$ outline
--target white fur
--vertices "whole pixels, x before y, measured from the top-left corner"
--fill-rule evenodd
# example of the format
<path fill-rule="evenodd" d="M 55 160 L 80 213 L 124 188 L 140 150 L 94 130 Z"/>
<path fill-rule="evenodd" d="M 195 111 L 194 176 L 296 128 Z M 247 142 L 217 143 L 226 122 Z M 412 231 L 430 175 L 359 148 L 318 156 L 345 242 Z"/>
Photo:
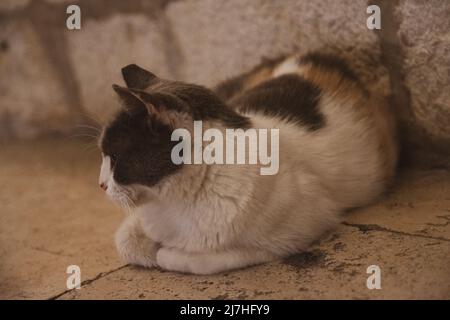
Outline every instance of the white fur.
<path fill-rule="evenodd" d="M 111 164 L 111 160 L 109 156 L 106 156 L 102 154 L 102 162 L 100 172 L 99 180 L 99 184 L 102 185 L 102 184 L 108 186 L 112 177 Z"/>
<path fill-rule="evenodd" d="M 147 266 L 158 265 L 164 269 L 199 274 L 210 274 L 268 261 L 303 250 L 322 233 L 336 224 L 345 208 L 359 206 L 370 202 L 382 192 L 385 185 L 382 164 L 385 160 L 380 153 L 377 143 L 378 130 L 370 118 L 362 117 L 357 110 L 365 107 L 362 100 L 342 100 L 324 93 L 319 106 L 326 119 L 326 127 L 312 132 L 288 122 L 255 114 L 249 115 L 255 128 L 280 128 L 280 168 L 278 174 L 271 176 L 260 176 L 258 165 L 186 165 L 174 175 L 165 178 L 155 187 L 133 186 L 124 188 L 117 185 L 108 170 L 108 159 L 104 156 L 100 180 L 108 182 L 108 191 L 114 199 L 130 198 L 138 203 L 131 214 L 116 233 L 116 242 L 120 256 L 127 262 Z M 276 76 L 293 71 L 293 62 L 289 60 L 275 71 Z M 118 190 L 126 190 L 126 197 L 117 195 Z M 219 124 L 209 124 L 215 128 Z"/>
<path fill-rule="evenodd" d="M 298 68 L 299 68 L 297 61 L 298 60 L 296 56 L 293 56 L 286 59 L 286 60 L 276 67 L 272 73 L 272 77 L 277 77 L 282 75 L 287 74 L 298 72 Z"/>

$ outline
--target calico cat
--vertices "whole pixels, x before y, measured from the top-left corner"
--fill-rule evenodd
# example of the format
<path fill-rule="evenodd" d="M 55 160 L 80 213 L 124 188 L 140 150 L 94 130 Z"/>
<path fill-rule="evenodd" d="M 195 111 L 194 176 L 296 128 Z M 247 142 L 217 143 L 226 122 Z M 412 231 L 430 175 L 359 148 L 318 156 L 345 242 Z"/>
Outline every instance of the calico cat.
<path fill-rule="evenodd" d="M 116 233 L 116 244 L 119 255 L 127 263 L 193 274 L 211 274 L 275 260 L 306 249 L 310 243 L 338 223 L 345 209 L 366 205 L 380 196 L 394 177 L 397 159 L 396 131 L 394 117 L 382 100 L 371 94 L 345 63 L 336 57 L 315 53 L 265 61 L 247 73 L 224 82 L 214 90 L 187 83 L 165 80 L 135 65 L 126 66 L 121 70 L 127 87 L 113 86 L 123 106 L 116 116 L 104 129 L 100 138 L 102 157 L 100 184 L 110 198 L 120 203 L 131 211 Z M 203 120 L 203 126 L 223 130 L 227 128 L 279 128 L 279 172 L 275 175 L 259 175 L 259 165 L 173 164 L 171 150 L 177 142 L 170 139 L 175 128 L 192 129 L 195 120 Z"/>

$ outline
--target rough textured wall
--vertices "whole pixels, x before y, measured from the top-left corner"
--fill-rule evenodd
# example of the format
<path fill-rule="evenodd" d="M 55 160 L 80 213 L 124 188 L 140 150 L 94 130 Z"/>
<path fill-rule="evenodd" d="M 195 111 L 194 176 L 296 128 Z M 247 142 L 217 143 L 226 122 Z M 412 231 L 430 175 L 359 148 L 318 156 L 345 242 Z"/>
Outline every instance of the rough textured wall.
<path fill-rule="evenodd" d="M 76 131 L 77 125 L 91 122 L 90 118 L 104 120 L 117 108 L 111 88 L 111 83 L 120 82 L 120 68 L 129 63 L 137 63 L 163 77 L 195 82 L 209 86 L 249 68 L 258 63 L 262 57 L 273 57 L 294 51 L 301 52 L 317 49 L 338 54 L 346 59 L 369 86 L 387 97 L 400 119 L 402 143 L 408 161 L 436 166 L 449 164 L 450 146 L 450 2 L 445 0 L 320 0 L 316 1 L 298 0 L 273 1 L 269 0 L 181 0 L 177 1 L 161 0 L 77 0 L 1 0 L 0 8 L 0 137 L 28 138 L 50 133 L 70 133 Z M 65 28 L 66 8 L 70 4 L 79 4 L 82 12 L 82 29 L 70 31 Z M 366 26 L 368 4 L 376 4 L 381 7 L 382 27 L 380 31 L 368 30 Z"/>

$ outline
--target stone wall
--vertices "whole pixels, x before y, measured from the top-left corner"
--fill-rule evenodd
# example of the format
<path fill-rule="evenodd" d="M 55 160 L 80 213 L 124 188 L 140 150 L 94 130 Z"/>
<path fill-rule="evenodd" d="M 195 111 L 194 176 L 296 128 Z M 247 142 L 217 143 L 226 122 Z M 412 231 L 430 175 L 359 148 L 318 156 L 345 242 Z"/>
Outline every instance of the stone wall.
<path fill-rule="evenodd" d="M 445 0 L 285 0 L 281 1 L 259 0 L 171 0 L 1 0 L 0 8 L 0 137 L 4 139 L 36 137 L 45 134 L 70 134 L 77 131 L 78 125 L 106 119 L 116 108 L 111 83 L 121 83 L 120 68 L 128 63 L 136 63 L 163 77 L 194 82 L 211 86 L 258 63 L 262 57 L 272 57 L 291 52 L 305 52 L 316 49 L 339 54 L 349 62 L 360 76 L 370 87 L 388 98 L 392 107 L 399 116 L 405 161 L 435 166 L 449 165 L 450 151 L 450 2 Z M 366 26 L 366 7 L 375 3 L 381 7 L 382 22 L 380 31 L 369 30 Z M 81 9 L 81 30 L 67 30 L 65 23 L 67 17 L 66 8 L 69 4 L 78 4 Z"/>

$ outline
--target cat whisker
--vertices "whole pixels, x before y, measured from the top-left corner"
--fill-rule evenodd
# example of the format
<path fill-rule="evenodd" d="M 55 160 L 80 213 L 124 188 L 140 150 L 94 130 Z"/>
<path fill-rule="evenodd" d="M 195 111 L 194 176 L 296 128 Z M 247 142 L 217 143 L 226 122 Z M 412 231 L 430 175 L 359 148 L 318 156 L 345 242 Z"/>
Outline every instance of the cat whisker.
<path fill-rule="evenodd" d="M 104 125 L 101 120 L 98 116 L 95 118 L 92 116 L 86 113 L 78 112 L 76 113 L 87 118 L 88 119 L 89 119 L 99 126 L 100 128 L 104 126 Z"/>
<path fill-rule="evenodd" d="M 90 154 L 94 151 L 98 150 L 97 145 L 94 141 L 90 141 L 92 142 L 87 143 L 85 147 L 83 148 L 81 152 L 84 153 Z"/>
<path fill-rule="evenodd" d="M 84 133 L 79 133 L 81 134 L 76 134 L 69 136 L 70 138 L 83 137 L 88 137 L 93 138 L 93 140 L 99 139 L 98 138 L 98 136 L 95 136 L 90 134 Z"/>
<path fill-rule="evenodd" d="M 132 210 L 128 201 L 129 198 L 124 194 L 125 199 L 121 198 L 121 203 L 122 207 L 124 207 L 126 211 L 130 214 L 132 213 Z"/>
<path fill-rule="evenodd" d="M 125 191 L 123 194 L 125 198 L 127 201 L 127 205 L 130 206 L 131 204 L 131 207 L 135 207 L 134 201 L 131 198 Z M 126 191 L 128 191 L 127 189 Z"/>
<path fill-rule="evenodd" d="M 122 186 L 121 188 L 121 192 L 123 196 L 124 196 L 130 206 L 135 207 L 135 204 L 132 198 L 133 198 L 133 190 L 130 190 L 129 188 Z"/>
<path fill-rule="evenodd" d="M 101 128 L 89 125 L 85 125 L 85 124 L 83 125 L 75 125 L 76 128 L 82 128 L 91 129 L 95 131 L 96 132 L 101 133 Z"/>

